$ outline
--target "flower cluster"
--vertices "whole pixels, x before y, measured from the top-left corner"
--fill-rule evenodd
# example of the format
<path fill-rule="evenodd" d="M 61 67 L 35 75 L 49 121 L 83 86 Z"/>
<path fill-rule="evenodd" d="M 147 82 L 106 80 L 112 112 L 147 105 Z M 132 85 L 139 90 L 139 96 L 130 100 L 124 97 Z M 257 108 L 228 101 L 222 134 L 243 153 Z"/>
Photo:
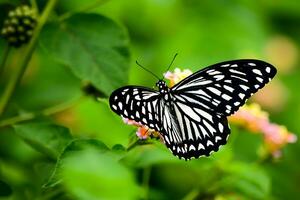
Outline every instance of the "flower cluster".
<path fill-rule="evenodd" d="M 270 122 L 268 117 L 268 113 L 262 110 L 258 104 L 254 103 L 249 105 L 245 105 L 239 109 L 236 113 L 229 118 L 230 122 L 244 127 L 254 133 L 262 133 L 264 138 L 264 144 L 267 151 L 272 154 L 274 158 L 280 157 L 281 153 L 281 149 L 287 144 L 296 142 L 297 138 L 295 134 L 289 132 L 285 126 L 280 125 Z"/>
<path fill-rule="evenodd" d="M 1 31 L 1 35 L 6 39 L 11 46 L 18 47 L 28 42 L 32 36 L 33 34 L 33 29 L 35 28 L 36 24 L 36 16 L 35 11 L 28 6 L 25 5 L 18 7 L 15 10 L 9 11 L 8 16 L 4 22 L 4 23 L 3 27 Z"/>
<path fill-rule="evenodd" d="M 133 120 L 131 120 L 127 118 L 123 118 L 123 122 L 129 125 L 133 125 L 138 127 L 137 132 L 136 130 L 136 134 L 140 139 L 144 139 L 143 140 L 148 138 L 149 136 L 160 137 L 160 134 L 154 130 L 149 128 L 149 127 L 143 125 Z"/>
<path fill-rule="evenodd" d="M 170 87 L 171 87 L 180 81 L 192 74 L 192 71 L 188 69 L 186 69 L 182 71 L 178 68 L 175 68 L 174 72 L 171 72 L 169 71 L 164 74 L 164 77 L 170 81 Z"/>

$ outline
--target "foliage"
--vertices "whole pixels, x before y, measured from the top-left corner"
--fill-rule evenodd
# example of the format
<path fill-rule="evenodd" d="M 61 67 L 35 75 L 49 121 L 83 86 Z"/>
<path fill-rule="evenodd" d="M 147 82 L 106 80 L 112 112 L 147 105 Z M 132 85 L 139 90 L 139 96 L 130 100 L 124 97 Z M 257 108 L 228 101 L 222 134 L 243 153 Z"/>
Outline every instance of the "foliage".
<path fill-rule="evenodd" d="M 269 150 L 261 147 L 267 139 L 259 132 L 232 123 L 228 144 L 209 157 L 186 162 L 173 156 L 157 138 L 150 138 L 140 141 L 134 133 L 137 128 L 126 124 L 109 109 L 107 98 L 114 89 L 127 84 L 143 85 L 152 87 L 155 81 L 151 75 L 134 65 L 135 58 L 156 74 L 162 75 L 174 54 L 179 52 L 175 65 L 183 69 L 197 70 L 207 65 L 221 61 L 242 58 L 256 58 L 268 61 L 277 67 L 278 75 L 270 85 L 251 99 L 268 112 L 268 120 L 283 125 L 296 134 L 300 132 L 298 117 L 300 109 L 300 95 L 298 91 L 300 73 L 299 64 L 299 32 L 298 23 L 300 8 L 297 1 L 269 1 L 257 2 L 248 0 L 232 1 L 183 1 L 93 0 L 84 1 L 50 0 L 12 1 L 0 0 L 0 30 L 9 11 L 23 4 L 29 4 L 37 13 L 37 25 L 33 31 L 33 35 L 29 43 L 19 48 L 10 47 L 3 37 L 0 38 L 0 199 L 45 199 L 59 199 L 63 200 L 84 199 L 211 199 L 219 200 L 228 199 L 296 199 L 300 196 L 299 183 L 300 148 L 299 143 L 276 146 L 275 150 L 282 149 L 281 157 L 274 158 Z M 247 121 L 248 125 L 253 128 L 252 121 Z"/>

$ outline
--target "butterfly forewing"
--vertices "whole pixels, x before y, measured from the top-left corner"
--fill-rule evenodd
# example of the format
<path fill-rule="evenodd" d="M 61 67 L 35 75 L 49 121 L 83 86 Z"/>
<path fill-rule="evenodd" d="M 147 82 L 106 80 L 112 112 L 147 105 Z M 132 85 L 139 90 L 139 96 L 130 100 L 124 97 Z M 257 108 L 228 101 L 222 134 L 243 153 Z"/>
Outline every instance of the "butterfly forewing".
<path fill-rule="evenodd" d="M 149 127 L 156 130 L 156 131 L 160 131 L 160 123 L 158 118 L 159 114 L 157 109 L 159 102 L 159 92 L 148 88 L 137 86 L 128 86 L 117 89 L 111 95 L 109 100 L 111 109 L 119 115 L 126 118 L 133 120 Z"/>
<path fill-rule="evenodd" d="M 257 60 L 236 60 L 224 62 L 210 66 L 191 75 L 177 84 L 171 89 L 173 93 L 179 101 L 190 101 L 189 105 L 192 107 L 205 107 L 212 110 L 216 113 L 220 113 L 227 116 L 232 114 L 239 109 L 252 94 L 256 92 L 272 79 L 276 73 L 276 69 L 271 65 L 265 62 Z"/>

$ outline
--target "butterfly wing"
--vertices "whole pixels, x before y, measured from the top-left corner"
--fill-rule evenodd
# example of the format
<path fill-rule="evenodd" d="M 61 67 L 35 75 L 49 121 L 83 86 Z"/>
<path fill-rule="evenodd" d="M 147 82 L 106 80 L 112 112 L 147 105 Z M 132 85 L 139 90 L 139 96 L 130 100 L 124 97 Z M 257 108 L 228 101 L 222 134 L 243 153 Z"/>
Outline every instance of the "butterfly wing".
<path fill-rule="evenodd" d="M 163 112 L 162 121 L 163 126 L 161 131 L 166 145 L 176 157 L 187 159 L 196 158 L 203 155 L 209 156 L 212 151 L 218 151 L 220 145 L 226 144 L 227 138 L 230 132 L 228 125 L 227 119 L 225 116 L 215 113 L 210 113 L 210 111 L 203 109 L 192 107 L 187 102 L 183 103 L 175 100 L 169 103 L 171 104 L 161 102 L 160 108 Z"/>
<path fill-rule="evenodd" d="M 121 116 L 135 121 L 147 126 L 160 132 L 160 123 L 158 118 L 158 114 L 157 107 L 160 99 L 159 92 L 148 88 L 137 86 L 125 86 L 114 91 L 111 95 L 109 101 L 111 109 L 116 113 Z"/>
<path fill-rule="evenodd" d="M 239 109 L 252 94 L 256 92 L 272 79 L 276 73 L 276 68 L 270 64 L 263 61 L 247 59 L 248 60 L 236 60 L 219 63 L 205 68 L 189 76 L 174 86 L 171 90 L 177 100 L 183 102 L 189 102 L 190 107 L 204 107 L 215 112 L 229 116 Z"/>
<path fill-rule="evenodd" d="M 261 88 L 275 76 L 276 70 L 273 66 L 265 62 L 257 60 L 236 60 L 221 63 L 210 66 L 191 75 L 172 87 L 170 92 L 172 103 L 167 110 L 170 112 L 172 124 L 177 124 L 177 127 L 170 129 L 163 128 L 165 143 L 175 155 L 188 159 L 192 157 L 198 157 L 202 155 L 208 156 L 212 151 L 217 151 L 220 145 L 225 145 L 230 131 L 226 116 L 233 113 L 254 93 Z M 179 139 L 175 140 L 176 135 L 180 135 Z"/>

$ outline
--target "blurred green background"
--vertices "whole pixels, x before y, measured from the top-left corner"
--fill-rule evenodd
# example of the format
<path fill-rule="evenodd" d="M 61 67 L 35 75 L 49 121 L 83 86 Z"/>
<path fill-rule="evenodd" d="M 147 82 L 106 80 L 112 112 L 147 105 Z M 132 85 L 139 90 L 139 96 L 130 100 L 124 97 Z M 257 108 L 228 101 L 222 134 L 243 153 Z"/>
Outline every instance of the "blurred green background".
<path fill-rule="evenodd" d="M 135 59 L 159 76 L 163 74 L 175 53 L 179 54 L 172 68 L 188 69 L 196 71 L 208 65 L 227 60 L 246 58 L 254 58 L 264 60 L 276 66 L 278 73 L 273 81 L 256 95 L 251 98 L 251 102 L 257 102 L 269 115 L 271 121 L 285 126 L 294 134 L 300 133 L 299 119 L 300 111 L 300 62 L 299 58 L 300 34 L 300 3 L 295 0 L 284 1 L 218 0 L 213 1 L 181 0 L 72 0 L 59 0 L 39 36 L 36 49 L 21 81 L 0 119 L 0 199 L 141 199 L 213 199 L 217 200 L 234 199 L 300 199 L 300 147 L 299 142 L 285 146 L 279 159 L 262 158 L 260 152 L 263 139 L 261 134 L 253 134 L 242 128 L 231 125 L 232 132 L 227 145 L 211 156 L 187 162 L 177 159 L 158 141 L 154 139 L 140 142 L 129 151 L 125 149 L 136 140 L 135 135 L 136 127 L 125 125 L 121 119 L 110 110 L 107 99 L 111 91 L 123 85 L 130 84 L 152 87 L 156 82 L 155 78 L 135 64 Z M 5 86 L 23 58 L 26 46 L 19 49 L 11 48 L 5 67 L 0 79 L 0 91 L 4 90 Z M 23 3 L 37 5 L 41 13 L 47 4 L 46 0 L 34 1 L 0 0 L 0 17 L 1 25 L 9 10 Z M 0 42 L 0 57 L 2 61 L 7 42 L 1 37 Z M 95 98 L 95 87 L 102 98 L 98 102 Z"/>

